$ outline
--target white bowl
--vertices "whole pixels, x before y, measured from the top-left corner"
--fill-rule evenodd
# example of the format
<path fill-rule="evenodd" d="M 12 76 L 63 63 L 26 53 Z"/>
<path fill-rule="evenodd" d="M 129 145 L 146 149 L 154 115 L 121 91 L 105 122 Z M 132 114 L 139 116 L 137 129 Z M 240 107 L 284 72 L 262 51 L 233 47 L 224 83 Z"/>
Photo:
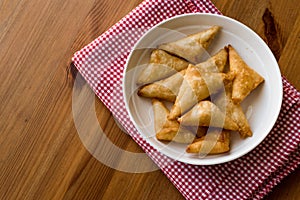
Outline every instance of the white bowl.
<path fill-rule="evenodd" d="M 254 32 L 250 28 L 235 20 L 224 16 L 211 14 L 185 14 L 168 19 L 160 23 L 145 33 L 137 43 L 128 58 L 124 73 L 123 86 L 123 90 L 126 108 L 135 126 L 143 138 L 152 146 L 163 154 L 181 162 L 198 165 L 209 165 L 222 163 L 230 161 L 240 157 L 252 150 L 261 143 L 271 130 L 277 118 L 280 111 L 282 100 L 282 82 L 279 67 L 271 51 L 262 39 Z M 221 31 L 216 37 L 209 48 L 208 53 L 212 55 L 225 46 L 231 44 L 250 67 L 255 70 L 264 77 L 265 82 L 254 91 L 243 101 L 242 106 L 248 117 L 249 123 L 253 132 L 253 136 L 246 139 L 241 139 L 238 134 L 231 134 L 231 150 L 227 153 L 216 155 L 209 155 L 201 158 L 192 154 L 185 154 L 186 144 L 180 144 L 174 143 L 166 144 L 159 141 L 155 138 L 151 100 L 137 96 L 137 79 L 142 68 L 148 63 L 151 50 L 160 44 L 178 39 L 192 33 L 206 29 L 213 25 L 218 25 L 222 27 Z"/>

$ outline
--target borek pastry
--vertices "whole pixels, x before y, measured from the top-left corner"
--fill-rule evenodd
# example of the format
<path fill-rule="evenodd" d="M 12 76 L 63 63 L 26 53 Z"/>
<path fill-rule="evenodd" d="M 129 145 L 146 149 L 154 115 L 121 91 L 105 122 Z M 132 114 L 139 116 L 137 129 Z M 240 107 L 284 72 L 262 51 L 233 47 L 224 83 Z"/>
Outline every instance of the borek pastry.
<path fill-rule="evenodd" d="M 165 78 L 177 72 L 187 68 L 187 67 L 189 63 L 184 60 L 177 57 L 169 54 L 166 52 L 162 50 L 156 49 L 151 54 L 149 63 L 146 67 L 141 73 L 138 79 L 137 84 L 142 84 L 142 85 L 154 82 Z"/>
<path fill-rule="evenodd" d="M 138 95 L 141 96 L 151 98 L 157 98 L 161 100 L 165 100 L 167 101 L 174 102 L 178 93 L 183 80 L 183 77 L 186 71 L 186 69 L 183 70 L 167 78 L 141 87 L 138 91 Z"/>
<path fill-rule="evenodd" d="M 186 37 L 173 42 L 168 43 L 160 45 L 158 48 L 166 51 L 172 54 L 174 54 L 185 59 L 190 62 L 194 64 L 196 64 L 200 62 L 201 61 L 201 57 L 203 53 L 208 47 L 213 39 L 214 39 L 215 35 L 219 32 L 220 28 L 219 26 L 213 26 L 213 27 L 195 34 L 190 35 Z"/>
<path fill-rule="evenodd" d="M 235 74 L 235 78 L 233 82 L 232 97 L 234 103 L 239 103 L 243 101 L 250 93 L 252 91 L 259 85 L 264 81 L 264 78 L 261 76 L 255 71 L 249 67 L 236 51 L 231 45 L 228 46 L 229 50 L 229 58 L 230 72 Z"/>
<path fill-rule="evenodd" d="M 155 127 L 156 137 L 158 140 L 167 141 L 172 141 L 180 143 L 190 143 L 194 140 L 195 136 L 192 132 L 180 126 L 180 124 L 175 120 L 168 120 L 167 117 L 168 113 L 169 115 L 169 111 L 165 105 L 160 101 L 156 99 L 153 99 L 152 102 L 154 114 L 154 121 Z"/>
<path fill-rule="evenodd" d="M 206 154 L 204 153 L 211 154 L 216 154 L 228 152 L 230 149 L 230 134 L 228 131 L 224 130 L 213 130 L 208 133 L 204 136 L 200 138 L 195 139 L 192 144 L 188 145 L 187 149 L 186 150 L 187 153 L 201 153 Z"/>
<path fill-rule="evenodd" d="M 201 101 L 197 104 L 189 111 L 178 119 L 179 123 L 183 125 L 190 126 L 199 126 L 214 127 L 218 127 L 223 128 L 229 130 L 237 131 L 239 127 L 238 126 L 229 116 L 227 116 L 214 104 L 210 101 L 206 100 L 205 101 Z"/>

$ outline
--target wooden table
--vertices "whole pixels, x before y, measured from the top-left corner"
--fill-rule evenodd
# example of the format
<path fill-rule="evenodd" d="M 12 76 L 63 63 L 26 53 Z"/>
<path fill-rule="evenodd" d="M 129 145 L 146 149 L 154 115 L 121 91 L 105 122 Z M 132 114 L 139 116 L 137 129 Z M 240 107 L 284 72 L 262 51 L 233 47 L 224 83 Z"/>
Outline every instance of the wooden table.
<path fill-rule="evenodd" d="M 101 34 L 139 4 L 142 0 L 111 0 L 63 0 L 40 1 L 36 0 L 1 0 L 0 5 L 0 101 L 0 199 L 75 199 L 143 199 L 184 199 L 181 195 L 160 170 L 152 172 L 135 174 L 117 171 L 102 164 L 89 153 L 82 144 L 74 124 L 72 112 L 72 99 L 73 81 L 68 69 L 73 54 Z M 298 0 L 265 0 L 259 1 L 237 0 L 212 0 L 223 14 L 234 18 L 244 23 L 253 29 L 268 43 L 279 63 L 283 75 L 300 90 L 300 36 L 300 9 Z M 142 152 L 138 145 L 128 136 L 119 129 L 111 115 L 98 99 L 95 102 L 100 124 L 113 143 L 126 150 L 136 152 Z M 266 199 L 295 199 L 300 196 L 300 171 L 296 170 L 281 182 Z"/>

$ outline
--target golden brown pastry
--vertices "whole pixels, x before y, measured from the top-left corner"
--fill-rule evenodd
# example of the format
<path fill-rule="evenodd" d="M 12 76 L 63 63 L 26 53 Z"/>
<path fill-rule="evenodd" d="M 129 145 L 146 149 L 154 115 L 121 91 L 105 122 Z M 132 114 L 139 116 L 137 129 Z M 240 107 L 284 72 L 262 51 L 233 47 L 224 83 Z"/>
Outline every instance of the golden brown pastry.
<path fill-rule="evenodd" d="M 183 77 L 186 71 L 186 69 L 182 70 L 183 71 L 178 72 L 171 76 L 167 78 L 141 87 L 138 91 L 138 95 L 141 96 L 151 98 L 157 98 L 161 100 L 165 100 L 167 101 L 174 102 L 178 93 L 183 80 Z"/>
<path fill-rule="evenodd" d="M 187 68 L 187 67 L 189 63 L 184 60 L 179 58 L 175 56 L 173 56 L 162 50 L 156 49 L 151 54 L 149 63 L 146 68 L 142 71 L 138 79 L 137 84 L 146 84 L 163 79 L 177 72 Z"/>
<path fill-rule="evenodd" d="M 213 154 L 218 154 L 228 152 L 230 149 L 230 134 L 228 131 L 224 130 L 213 130 L 209 132 L 204 136 L 200 138 L 195 139 L 192 144 L 188 145 L 187 149 L 186 150 L 187 153 L 194 153 Z"/>
<path fill-rule="evenodd" d="M 233 82 L 232 98 L 234 102 L 235 103 L 241 103 L 250 93 L 252 91 L 259 85 L 264 81 L 264 78 L 261 76 L 255 71 L 248 66 L 231 45 L 228 46 L 229 50 L 229 58 L 230 72 L 235 74 L 235 78 Z"/>
<path fill-rule="evenodd" d="M 237 131 L 239 127 L 238 126 L 231 118 L 227 116 L 214 104 L 210 101 L 206 100 L 205 101 L 201 101 L 197 104 L 189 111 L 178 119 L 179 123 L 186 126 L 199 126 L 214 127 L 218 127 L 223 128 L 229 130 Z"/>
<path fill-rule="evenodd" d="M 252 132 L 250 126 L 246 117 L 240 104 L 235 104 L 232 100 L 232 83 L 230 82 L 225 85 L 225 91 L 217 96 L 214 102 L 220 109 L 223 112 L 235 122 L 239 127 L 238 133 L 239 132 L 241 137 L 244 138 L 252 136 Z"/>
<path fill-rule="evenodd" d="M 158 48 L 166 51 L 172 54 L 174 54 L 185 59 L 190 62 L 195 64 L 200 62 L 201 61 L 201 57 L 203 53 L 208 47 L 213 39 L 214 39 L 215 35 L 219 32 L 220 28 L 219 26 L 213 26 L 213 27 L 195 34 L 190 35 L 186 37 L 176 41 L 160 45 Z"/>
<path fill-rule="evenodd" d="M 153 99 L 152 102 L 154 114 L 154 121 L 155 127 L 156 137 L 158 140 L 167 141 L 172 141 L 180 143 L 190 143 L 194 140 L 195 136 L 195 134 L 194 134 L 188 130 L 180 126 L 180 124 L 175 120 L 168 120 L 167 117 L 168 113 L 169 115 L 169 111 L 164 104 L 160 101 L 156 99 Z"/>
<path fill-rule="evenodd" d="M 217 93 L 220 88 L 224 87 L 224 81 L 230 80 L 233 78 L 230 74 L 218 73 L 201 73 L 195 66 L 190 64 L 186 72 L 177 97 L 168 117 L 170 119 L 175 119 L 188 110 L 200 101 L 208 97 L 212 94 Z"/>
<path fill-rule="evenodd" d="M 227 46 L 219 51 L 213 56 L 206 61 L 195 65 L 199 70 L 199 71 L 203 73 L 204 72 L 216 72 L 214 73 L 223 72 L 224 70 L 224 68 L 227 63 L 228 57 Z"/>

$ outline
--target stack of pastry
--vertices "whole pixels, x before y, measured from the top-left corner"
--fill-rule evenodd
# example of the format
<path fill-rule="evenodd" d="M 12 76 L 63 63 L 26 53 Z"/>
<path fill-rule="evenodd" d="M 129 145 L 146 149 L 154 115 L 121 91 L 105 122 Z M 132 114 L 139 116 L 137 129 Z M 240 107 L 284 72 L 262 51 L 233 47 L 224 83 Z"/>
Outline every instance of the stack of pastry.
<path fill-rule="evenodd" d="M 243 110 L 240 104 L 251 92 L 261 84 L 264 80 L 257 72 L 250 68 L 231 45 L 226 46 L 204 62 L 200 62 L 202 53 L 206 50 L 220 30 L 220 26 L 213 26 L 208 29 L 173 42 L 160 45 L 151 54 L 149 63 L 139 76 L 138 82 L 139 86 L 138 95 L 144 97 L 151 98 L 154 112 L 154 123 L 157 140 L 168 142 L 172 141 L 182 143 L 187 143 L 186 153 L 197 153 L 216 154 L 226 152 L 230 150 L 230 135 L 232 131 L 238 132 L 242 138 L 252 137 L 252 132 Z M 164 103 L 170 101 L 172 105 L 170 111 Z"/>

